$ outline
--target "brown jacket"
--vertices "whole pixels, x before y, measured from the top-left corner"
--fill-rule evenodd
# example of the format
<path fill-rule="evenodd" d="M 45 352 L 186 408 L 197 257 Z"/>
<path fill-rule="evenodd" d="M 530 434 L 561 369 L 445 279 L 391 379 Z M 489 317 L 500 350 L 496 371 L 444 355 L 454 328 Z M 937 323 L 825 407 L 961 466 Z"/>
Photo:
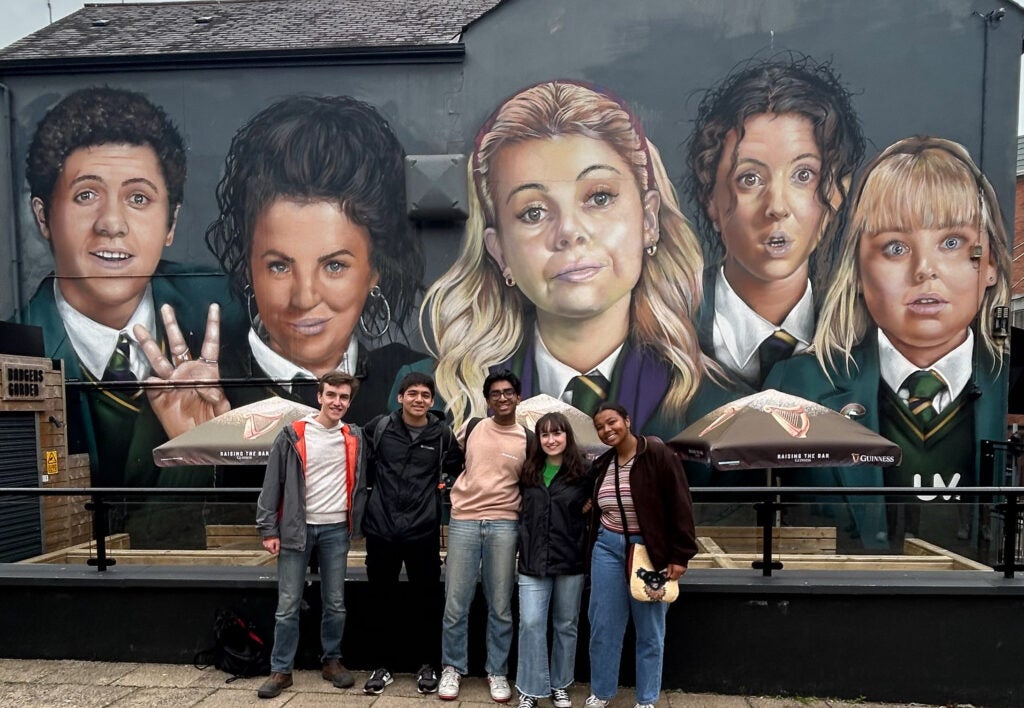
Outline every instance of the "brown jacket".
<path fill-rule="evenodd" d="M 657 438 L 638 436 L 637 452 L 630 474 L 630 493 L 633 499 L 643 539 L 654 567 L 662 570 L 670 563 L 686 566 L 697 550 L 691 497 L 685 473 L 677 457 Z M 616 452 L 611 448 L 594 461 L 595 476 L 594 500 Z M 591 544 L 595 542 L 600 520 L 600 510 L 595 502 L 591 514 Z M 636 533 L 636 529 L 629 529 L 631 534 Z"/>

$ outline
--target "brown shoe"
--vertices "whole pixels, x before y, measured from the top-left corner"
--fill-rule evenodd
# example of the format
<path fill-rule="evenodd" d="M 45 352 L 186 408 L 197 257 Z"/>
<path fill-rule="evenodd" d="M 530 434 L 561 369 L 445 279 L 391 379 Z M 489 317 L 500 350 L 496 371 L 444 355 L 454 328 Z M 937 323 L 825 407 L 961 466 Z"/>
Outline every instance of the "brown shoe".
<path fill-rule="evenodd" d="M 354 675 L 337 659 L 330 659 L 324 663 L 322 669 L 322 676 L 324 680 L 331 681 L 335 687 L 344 689 L 352 687 L 355 682 Z"/>
<path fill-rule="evenodd" d="M 283 673 L 273 672 L 270 676 L 259 688 L 257 692 L 258 697 L 266 699 L 274 698 L 280 695 L 283 690 L 294 685 L 291 673 Z"/>

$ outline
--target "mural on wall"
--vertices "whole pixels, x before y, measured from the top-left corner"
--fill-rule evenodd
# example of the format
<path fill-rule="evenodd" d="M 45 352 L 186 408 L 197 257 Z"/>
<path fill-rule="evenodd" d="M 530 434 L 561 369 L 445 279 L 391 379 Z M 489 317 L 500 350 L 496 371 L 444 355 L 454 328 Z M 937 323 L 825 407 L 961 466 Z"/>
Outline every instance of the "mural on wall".
<path fill-rule="evenodd" d="M 715 407 L 763 388 L 776 388 L 861 415 L 860 421 L 903 446 L 905 464 L 848 478 L 840 469 L 802 471 L 790 481 L 828 485 L 931 485 L 933 471 L 952 487 L 954 470 L 977 470 L 977 440 L 1004 435 L 1006 350 L 989 326 L 993 306 L 1009 302 L 1008 241 L 995 193 L 963 147 L 943 138 L 907 137 L 862 168 L 867 149 L 852 95 L 829 64 L 789 54 L 744 62 L 701 96 L 691 131 L 670 144 L 687 173 L 671 176 L 635 110 L 611 88 L 571 78 L 554 78 L 527 85 L 496 105 L 473 139 L 467 174 L 469 212 L 454 259 L 427 252 L 406 215 L 404 149 L 382 110 L 351 96 L 292 95 L 276 98 L 241 123 L 226 151 L 204 240 L 219 268 L 167 262 L 161 256 L 175 238 L 185 179 L 187 146 L 164 110 L 139 93 L 122 88 L 90 87 L 63 97 L 39 122 L 29 148 L 26 176 L 39 233 L 50 245 L 55 266 L 23 311 L 22 321 L 43 326 L 48 356 L 66 360 L 71 451 L 90 453 L 94 486 L 206 486 L 214 483 L 210 467 L 154 468 L 152 448 L 234 407 L 277 395 L 315 405 L 315 377 L 339 368 L 361 379 L 348 420 L 358 424 L 395 405 L 394 384 L 409 369 L 431 372 L 455 425 L 488 411 L 480 388 L 489 370 L 512 368 L 523 380 L 523 398 L 543 392 L 589 412 L 605 397 L 625 404 L 638 431 L 668 438 Z M 917 534 L 918 508 L 850 506 L 855 533 L 869 546 L 887 544 L 891 528 Z M 716 485 L 744 481 L 693 468 L 691 484 Z M 684 213 L 675 186 L 682 186 L 695 212 Z M 424 284 L 427 267 L 441 276 Z"/>

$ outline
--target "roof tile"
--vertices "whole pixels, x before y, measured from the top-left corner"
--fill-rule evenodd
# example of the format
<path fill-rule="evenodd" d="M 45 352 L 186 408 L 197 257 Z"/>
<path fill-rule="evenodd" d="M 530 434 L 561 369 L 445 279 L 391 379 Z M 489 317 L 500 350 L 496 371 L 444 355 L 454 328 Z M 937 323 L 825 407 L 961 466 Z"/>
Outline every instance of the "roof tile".
<path fill-rule="evenodd" d="M 305 49 L 354 48 L 444 45 L 458 40 L 461 30 L 500 4 L 504 0 L 224 0 L 218 1 L 110 4 L 92 4 L 0 50 L 0 61 L 15 60 L 197 54 Z M 211 18 L 209 22 L 197 22 L 197 18 Z"/>

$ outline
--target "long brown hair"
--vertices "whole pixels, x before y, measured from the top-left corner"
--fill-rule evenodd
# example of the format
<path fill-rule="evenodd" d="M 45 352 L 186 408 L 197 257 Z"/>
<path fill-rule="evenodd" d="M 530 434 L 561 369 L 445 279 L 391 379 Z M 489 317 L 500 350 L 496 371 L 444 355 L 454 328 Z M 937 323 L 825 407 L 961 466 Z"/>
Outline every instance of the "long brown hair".
<path fill-rule="evenodd" d="M 541 434 L 548 432 L 566 432 L 566 446 L 562 458 L 561 469 L 565 472 L 567 481 L 571 483 L 586 477 L 587 466 L 577 444 L 568 418 L 563 413 L 553 412 L 544 415 L 536 423 L 534 436 L 520 478 L 521 484 L 525 486 L 536 486 L 542 483 L 543 471 L 547 461 L 547 456 L 540 443 Z"/>

